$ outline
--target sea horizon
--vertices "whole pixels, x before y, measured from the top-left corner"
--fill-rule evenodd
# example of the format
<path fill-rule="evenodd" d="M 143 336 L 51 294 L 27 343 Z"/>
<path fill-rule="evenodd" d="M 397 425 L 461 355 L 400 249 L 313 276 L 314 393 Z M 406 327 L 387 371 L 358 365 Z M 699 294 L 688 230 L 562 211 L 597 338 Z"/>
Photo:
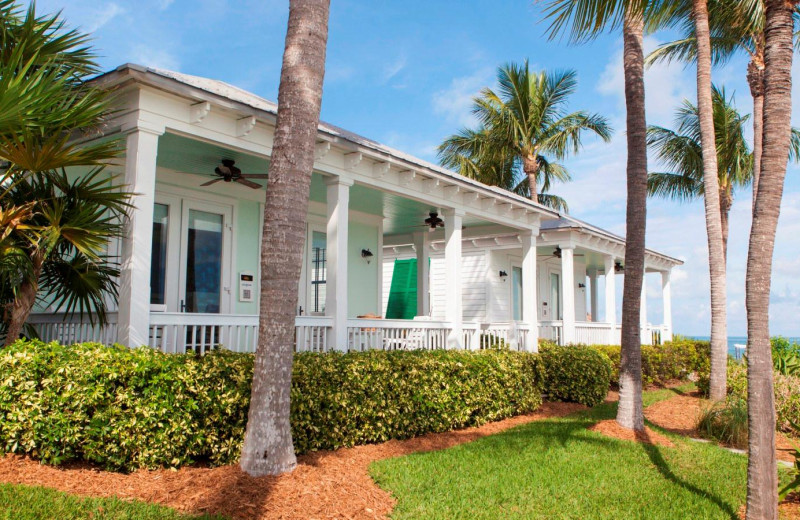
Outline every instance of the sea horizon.
<path fill-rule="evenodd" d="M 736 352 L 735 345 L 747 345 L 747 336 L 728 336 L 727 340 L 728 350 L 729 354 L 735 356 Z M 705 341 L 709 341 L 711 336 L 693 336 L 687 335 L 686 337 L 693 339 Z M 784 336 L 791 342 L 800 343 L 800 337 L 792 337 Z M 779 334 L 775 336 L 780 336 Z"/>

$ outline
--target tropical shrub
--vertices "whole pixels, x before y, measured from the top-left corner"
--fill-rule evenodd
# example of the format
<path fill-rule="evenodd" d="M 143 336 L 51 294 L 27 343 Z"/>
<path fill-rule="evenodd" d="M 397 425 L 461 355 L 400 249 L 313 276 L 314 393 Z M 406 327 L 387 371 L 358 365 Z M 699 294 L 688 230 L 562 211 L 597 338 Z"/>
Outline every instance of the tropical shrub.
<path fill-rule="evenodd" d="M 74 460 L 87 460 L 108 469 L 127 470 L 165 466 L 175 467 L 200 461 L 213 465 L 234 463 L 239 457 L 248 412 L 254 356 L 217 350 L 201 358 L 193 355 L 168 355 L 147 348 L 131 349 L 84 343 L 67 347 L 54 343 L 20 341 L 0 351 L 0 451 L 29 454 L 51 465 Z M 291 423 L 297 453 L 400 438 L 470 426 L 535 410 L 540 404 L 544 377 L 539 356 L 518 352 L 491 350 L 476 352 L 452 351 L 376 351 L 361 353 L 297 354 L 293 367 Z"/>
<path fill-rule="evenodd" d="M 685 339 L 680 338 L 657 346 L 649 345 L 642 345 L 642 378 L 644 386 L 657 385 L 662 385 L 672 380 L 688 378 L 691 374 L 707 374 L 710 370 L 710 347 L 708 342 Z M 592 345 L 593 348 L 606 354 L 611 361 L 613 370 L 611 379 L 613 383 L 617 383 L 619 379 L 620 353 L 620 345 Z"/>
<path fill-rule="evenodd" d="M 544 388 L 549 398 L 555 400 L 580 403 L 589 406 L 593 406 L 603 402 L 608 393 L 612 374 L 612 364 L 608 357 L 601 351 L 591 348 L 560 347 L 550 344 L 545 344 L 540 347 L 541 356 L 544 367 L 545 377 Z"/>
<path fill-rule="evenodd" d="M 771 342 L 774 370 L 785 376 L 800 376 L 800 347 L 797 343 L 791 342 L 786 338 L 782 337 L 772 337 Z"/>

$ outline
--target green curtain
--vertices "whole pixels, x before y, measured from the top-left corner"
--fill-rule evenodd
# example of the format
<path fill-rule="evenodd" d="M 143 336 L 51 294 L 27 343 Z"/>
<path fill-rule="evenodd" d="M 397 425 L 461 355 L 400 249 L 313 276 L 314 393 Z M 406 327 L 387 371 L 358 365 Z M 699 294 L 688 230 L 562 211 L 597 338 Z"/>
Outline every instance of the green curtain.
<path fill-rule="evenodd" d="M 386 314 L 386 319 L 412 319 L 416 316 L 417 306 L 417 259 L 395 260 Z"/>

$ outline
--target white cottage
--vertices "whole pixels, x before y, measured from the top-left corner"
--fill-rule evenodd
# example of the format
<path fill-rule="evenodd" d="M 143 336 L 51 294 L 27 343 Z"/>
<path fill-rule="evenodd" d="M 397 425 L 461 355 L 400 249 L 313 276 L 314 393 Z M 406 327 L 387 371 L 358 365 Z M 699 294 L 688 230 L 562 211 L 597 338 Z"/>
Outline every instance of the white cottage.
<path fill-rule="evenodd" d="M 539 336 L 568 343 L 619 343 L 615 296 L 616 275 L 624 276 L 624 239 L 506 191 L 483 184 L 329 124 L 319 124 L 296 326 L 296 350 L 315 351 L 378 348 L 481 348 L 503 340 L 514 348 L 535 350 Z M 120 294 L 107 326 L 99 327 L 43 309 L 30 317 L 44 339 L 68 342 L 96 340 L 134 346 L 145 344 L 168 352 L 201 351 L 220 345 L 241 352 L 255 349 L 258 308 L 259 252 L 264 192 L 277 110 L 276 104 L 222 82 L 128 63 L 96 79 L 98 84 L 118 91 L 119 110 L 102 137 L 125 139 L 125 164 L 112 169 L 136 196 L 125 239 L 109 248 L 121 258 Z M 652 326 L 643 308 L 642 342 L 656 342 L 671 338 L 670 270 L 683 262 L 648 249 L 646 256 L 647 271 L 662 275 L 664 319 Z M 598 313 L 598 277 L 605 278 L 604 315 Z"/>

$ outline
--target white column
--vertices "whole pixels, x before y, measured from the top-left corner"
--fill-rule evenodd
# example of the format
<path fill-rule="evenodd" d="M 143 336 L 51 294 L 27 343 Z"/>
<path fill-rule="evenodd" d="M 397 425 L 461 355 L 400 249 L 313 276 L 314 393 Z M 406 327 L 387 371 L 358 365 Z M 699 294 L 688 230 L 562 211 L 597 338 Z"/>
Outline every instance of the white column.
<path fill-rule="evenodd" d="M 616 279 L 615 258 L 611 255 L 607 255 L 604 260 L 605 266 L 605 321 L 609 326 L 610 330 L 608 343 L 612 344 L 616 343 Z"/>
<path fill-rule="evenodd" d="M 328 341 L 332 348 L 344 351 L 349 349 L 347 328 L 348 308 L 348 239 L 349 217 L 349 188 L 353 184 L 352 180 L 340 177 L 332 177 L 326 181 L 327 187 L 327 219 L 326 252 L 327 259 L 326 272 L 326 315 L 333 317 L 333 322 Z"/>
<path fill-rule="evenodd" d="M 537 261 L 536 238 L 538 234 L 538 229 L 520 233 L 523 254 L 522 263 L 522 320 L 528 325 L 529 329 L 524 345 L 524 349 L 529 352 L 538 352 L 538 339 L 537 292 L 536 288 L 537 278 Z"/>
<path fill-rule="evenodd" d="M 567 345 L 575 342 L 575 293 L 574 270 L 573 253 L 574 255 L 574 246 L 570 245 L 561 245 L 562 288 L 563 310 L 562 308 L 563 321 L 563 344 Z"/>
<path fill-rule="evenodd" d="M 130 212 L 122 239 L 121 263 L 119 287 L 117 342 L 132 348 L 149 344 L 150 307 L 150 288 L 153 215 L 155 200 L 156 168 L 158 144 L 158 139 L 163 130 L 138 127 L 126 136 L 126 152 L 124 178 L 125 189 L 136 194 L 132 201 L 135 208 Z"/>
<path fill-rule="evenodd" d="M 664 331 L 662 341 L 671 341 L 673 336 L 672 314 L 671 301 L 671 291 L 670 278 L 671 270 L 661 272 L 662 284 L 663 312 L 663 319 Z"/>
<path fill-rule="evenodd" d="M 428 232 L 416 232 L 414 235 L 414 246 L 416 251 L 417 263 L 417 316 L 429 316 L 430 312 L 430 277 L 429 273 L 430 243 Z"/>
<path fill-rule="evenodd" d="M 598 293 L 597 280 L 598 282 L 597 269 L 593 267 L 588 273 L 590 281 L 590 305 L 591 311 L 590 313 L 592 322 L 596 322 L 599 320 L 598 305 Z"/>
<path fill-rule="evenodd" d="M 645 274 L 642 281 L 642 286 L 640 310 L 641 343 L 648 345 L 652 343 L 652 338 L 648 333 L 647 299 L 646 281 L 647 279 Z"/>
<path fill-rule="evenodd" d="M 464 347 L 462 322 L 463 318 L 462 303 L 462 222 L 464 214 L 463 210 L 444 210 L 445 243 L 446 295 L 445 300 L 446 304 L 445 313 L 446 321 L 450 323 L 451 330 L 447 341 L 449 349 L 460 349 Z M 477 344 L 472 348 L 480 348 Z"/>

